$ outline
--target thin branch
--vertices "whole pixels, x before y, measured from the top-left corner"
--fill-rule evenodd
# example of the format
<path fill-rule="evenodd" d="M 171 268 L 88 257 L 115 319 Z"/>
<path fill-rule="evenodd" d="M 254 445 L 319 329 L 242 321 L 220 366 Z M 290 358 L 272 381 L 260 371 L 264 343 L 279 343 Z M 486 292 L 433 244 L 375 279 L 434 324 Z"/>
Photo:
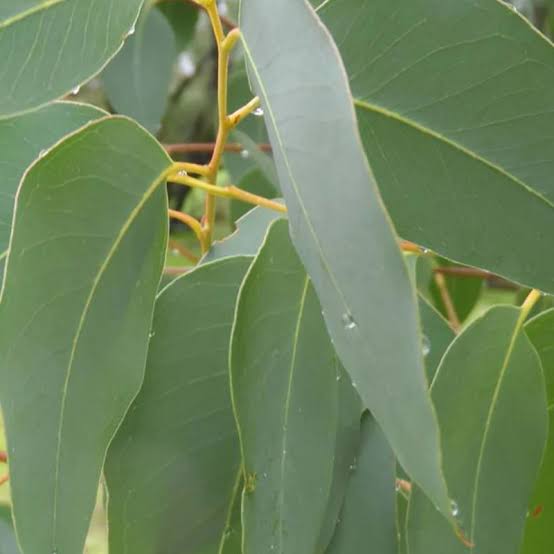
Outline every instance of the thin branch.
<path fill-rule="evenodd" d="M 435 273 L 434 276 L 435 282 L 437 286 L 447 314 L 450 324 L 454 331 L 459 332 L 461 324 L 447 286 L 446 280 L 443 274 L 439 273 Z"/>
<path fill-rule="evenodd" d="M 199 153 L 211 153 L 215 150 L 216 143 L 183 143 L 181 144 L 165 144 L 164 147 L 167 152 L 171 155 L 176 154 Z M 244 147 L 239 143 L 228 143 L 223 148 L 225 152 L 241 154 L 244 150 Z M 271 153 L 272 151 L 271 144 L 263 143 L 257 145 L 258 149 L 263 152 Z"/>
<path fill-rule="evenodd" d="M 188 214 L 174 210 L 170 209 L 168 212 L 170 217 L 179 221 L 190 227 L 194 232 L 196 236 L 200 243 L 201 247 L 203 253 L 207 251 L 208 247 L 205 234 L 199 221 L 194 218 Z"/>
<path fill-rule="evenodd" d="M 0 451 L 0 463 L 7 463 L 8 458 L 7 457 L 7 452 L 3 451 Z"/>

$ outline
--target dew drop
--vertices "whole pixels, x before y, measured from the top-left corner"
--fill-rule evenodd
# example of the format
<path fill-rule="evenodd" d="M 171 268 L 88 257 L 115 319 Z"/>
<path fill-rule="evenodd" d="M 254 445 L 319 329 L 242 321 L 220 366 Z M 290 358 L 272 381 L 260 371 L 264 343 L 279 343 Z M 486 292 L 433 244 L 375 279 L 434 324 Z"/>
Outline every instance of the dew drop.
<path fill-rule="evenodd" d="M 337 374 L 336 379 L 337 383 L 339 381 L 341 381 L 341 375 L 339 374 Z"/>
<path fill-rule="evenodd" d="M 71 94 L 75 96 L 75 95 L 79 94 L 81 88 L 78 84 L 78 86 L 76 86 L 71 90 Z"/>
<path fill-rule="evenodd" d="M 354 389 L 357 389 L 357 384 L 356 382 L 352 382 L 352 385 Z"/>
<path fill-rule="evenodd" d="M 219 14 L 224 16 L 227 15 L 228 15 L 229 11 L 228 6 L 226 1 L 220 1 L 218 4 L 218 8 Z"/>
<path fill-rule="evenodd" d="M 248 159 L 250 157 L 250 153 L 247 149 L 243 149 L 240 153 L 240 156 L 244 159 Z"/>
<path fill-rule="evenodd" d="M 184 177 L 188 176 L 188 175 L 187 171 L 183 170 L 181 170 L 178 172 L 178 176 Z"/>
<path fill-rule="evenodd" d="M 136 28 L 134 24 L 129 31 L 127 36 L 131 36 L 135 34 L 136 30 Z"/>
<path fill-rule="evenodd" d="M 264 111 L 263 108 L 259 107 L 253 111 L 253 115 L 258 117 L 262 117 L 264 115 Z"/>
<path fill-rule="evenodd" d="M 423 335 L 422 342 L 422 352 L 424 357 L 426 357 L 430 354 L 431 350 L 431 343 L 429 339 L 426 335 Z"/>
<path fill-rule="evenodd" d="M 155 336 L 155 332 L 151 332 L 149 335 L 150 339 L 151 339 Z"/>
<path fill-rule="evenodd" d="M 47 153 L 47 151 L 48 150 L 44 149 L 39 152 L 39 158 L 43 158 Z"/>
<path fill-rule="evenodd" d="M 354 330 L 357 326 L 357 324 L 353 317 L 351 313 L 344 313 L 342 317 L 342 321 L 344 326 L 346 330 Z"/>
<path fill-rule="evenodd" d="M 427 248 L 422 248 L 422 253 L 426 255 L 427 255 L 431 254 L 431 250 Z"/>
<path fill-rule="evenodd" d="M 460 510 L 458 504 L 453 500 L 451 500 L 450 505 L 451 509 L 451 513 L 453 517 L 458 517 L 460 513 Z"/>

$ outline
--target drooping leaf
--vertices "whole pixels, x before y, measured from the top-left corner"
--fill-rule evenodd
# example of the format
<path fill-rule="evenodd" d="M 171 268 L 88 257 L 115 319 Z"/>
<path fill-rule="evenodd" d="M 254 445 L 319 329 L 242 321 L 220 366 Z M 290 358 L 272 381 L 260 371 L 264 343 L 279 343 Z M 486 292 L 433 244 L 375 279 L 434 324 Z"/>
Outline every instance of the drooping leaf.
<path fill-rule="evenodd" d="M 123 118 L 106 118 L 84 127 L 54 147 L 28 171 L 19 190 L 0 309 L 0 398 L 7 432 L 11 487 L 18 538 L 25 554 L 45 553 L 72 554 L 82 551 L 90 517 L 94 507 L 98 481 L 107 447 L 142 382 L 154 300 L 163 267 L 167 237 L 167 202 L 162 180 L 171 162 L 161 147 L 135 123 Z"/>
<path fill-rule="evenodd" d="M 8 245 L 13 214 L 15 195 L 20 181 L 25 171 L 33 161 L 65 136 L 91 121 L 102 117 L 106 113 L 91 106 L 81 104 L 65 102 L 58 102 L 31 113 L 6 119 L 0 121 L 0 164 L 2 179 L 2 190 L 0 194 L 0 253 L 6 251 Z"/>
<path fill-rule="evenodd" d="M 433 306 L 429 304 L 427 300 L 420 295 L 419 300 L 420 315 L 424 334 L 424 343 L 423 350 L 428 383 L 432 383 L 437 369 L 447 348 L 455 337 L 455 334 L 449 324 Z"/>
<path fill-rule="evenodd" d="M 265 241 L 244 282 L 239 296 L 231 346 L 231 387 L 243 458 L 245 481 L 242 512 L 243 518 L 243 554 L 271 551 L 280 554 L 315 552 L 333 486 L 335 453 L 340 423 L 340 366 L 327 334 L 317 297 L 290 241 L 286 221 L 277 221 L 271 226 Z"/>
<path fill-rule="evenodd" d="M 62 96 L 83 83 L 101 70 L 121 47 L 125 39 L 132 30 L 138 15 L 143 0 L 114 1 L 110 0 L 27 0 L 3 0 L 0 9 L 0 50 L 3 54 L 0 63 L 0 119 L 36 108 Z"/>
<path fill-rule="evenodd" d="M 283 214 L 259 206 L 252 209 L 236 222 L 237 228 L 235 232 L 223 240 L 214 242 L 211 248 L 202 259 L 201 263 L 206 263 L 227 257 L 236 256 L 255 256 L 263 241 L 269 225 L 277 219 L 282 218 Z"/>
<path fill-rule="evenodd" d="M 521 311 L 515 307 L 503 306 L 493 308 L 463 331 L 452 344 L 442 361 L 432 388 L 432 396 L 437 409 L 442 435 L 445 475 L 455 502 L 452 507 L 467 544 L 455 536 L 446 520 L 435 509 L 418 487 L 414 487 L 410 500 L 407 526 L 409 554 L 453 554 L 469 552 L 476 554 L 515 554 L 519 552 L 529 499 L 541 460 L 547 434 L 547 412 L 544 380 L 539 359 L 526 334 L 521 331 Z"/>
<path fill-rule="evenodd" d="M 376 421 L 367 413 L 362 420 L 362 439 L 359 453 L 356 463 L 352 468 L 345 500 L 335 534 L 331 544 L 327 550 L 327 554 L 358 554 L 363 549 L 371 549 L 380 554 L 397 554 L 397 546 L 395 482 L 396 459 Z"/>
<path fill-rule="evenodd" d="M 554 172 L 552 90 L 554 83 L 554 48 L 516 12 L 498 0 L 378 0 L 361 3 L 357 0 L 312 1 L 340 47 L 347 68 L 364 144 L 384 199 L 400 235 L 461 263 L 483 268 L 530 286 L 554 293 L 554 264 L 547 238 L 554 231 L 554 189 L 551 176 Z"/>
<path fill-rule="evenodd" d="M 536 349 L 541 360 L 546 382 L 549 420 L 549 431 L 546 450 L 542 462 L 541 468 L 529 506 L 529 512 L 525 529 L 525 534 L 521 554 L 535 554 L 541 552 L 551 552 L 554 548 L 554 536 L 552 531 L 554 520 L 554 381 L 554 310 L 550 310 L 537 316 L 526 324 L 525 330 L 531 342 Z"/>
<path fill-rule="evenodd" d="M 271 181 L 269 181 L 262 171 L 258 169 L 253 169 L 244 175 L 238 185 L 239 188 L 248 192 L 267 198 L 274 198 L 277 194 L 274 186 Z M 251 206 L 243 202 L 236 200 L 230 202 L 230 215 L 232 221 L 237 221 L 251 210 Z"/>
<path fill-rule="evenodd" d="M 306 2 L 294 0 L 242 0 L 240 28 L 252 81 L 264 110 L 283 195 L 288 207 L 293 241 L 312 280 L 322 305 L 327 325 L 338 353 L 365 403 L 382 427 L 402 465 L 425 489 L 444 513 L 449 513 L 449 500 L 440 465 L 438 428 L 428 393 L 421 353 L 421 339 L 415 297 L 394 233 L 384 209 L 361 147 L 344 70 L 332 40 Z M 284 43 L 286 48 L 275 49 L 275 45 Z"/>
<path fill-rule="evenodd" d="M 113 108 L 119 113 L 134 118 L 151 132 L 157 132 L 166 106 L 173 66 L 177 53 L 176 43 L 172 28 L 165 16 L 152 6 L 146 5 L 136 26 L 136 33 L 127 40 L 123 48 L 107 67 L 102 76 L 107 95 Z"/>
<path fill-rule="evenodd" d="M 156 302 L 144 384 L 109 450 L 105 468 L 109 497 L 109 532 L 110 552 L 119 553 L 153 554 L 159 552 L 217 554 L 230 510 L 240 461 L 239 448 L 230 396 L 228 370 L 228 348 L 238 290 L 251 259 L 238 256 L 205 265 L 176 280 L 161 292 Z"/>

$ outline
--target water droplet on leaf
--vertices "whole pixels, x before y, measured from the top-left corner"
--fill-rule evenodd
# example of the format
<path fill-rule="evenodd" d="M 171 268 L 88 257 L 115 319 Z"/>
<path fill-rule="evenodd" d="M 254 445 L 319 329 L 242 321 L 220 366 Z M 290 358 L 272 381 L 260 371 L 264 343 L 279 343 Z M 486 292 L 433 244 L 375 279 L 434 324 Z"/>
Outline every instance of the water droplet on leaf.
<path fill-rule="evenodd" d="M 243 149 L 240 153 L 241 157 L 244 159 L 248 159 L 250 157 L 250 153 L 247 149 Z"/>
<path fill-rule="evenodd" d="M 457 503 L 453 500 L 452 500 L 450 504 L 451 506 L 451 513 L 453 517 L 458 517 L 460 513 L 459 507 Z"/>
<path fill-rule="evenodd" d="M 127 36 L 131 36 L 135 34 L 136 30 L 136 28 L 134 24 L 130 29 Z"/>
<path fill-rule="evenodd" d="M 426 335 L 423 335 L 422 342 L 422 352 L 424 357 L 426 357 L 430 354 L 431 350 L 431 343 L 429 339 Z"/>
<path fill-rule="evenodd" d="M 256 117 L 261 117 L 264 115 L 264 111 L 260 106 L 253 111 L 253 115 L 258 116 Z"/>
<path fill-rule="evenodd" d="M 345 313 L 342 317 L 342 321 L 344 326 L 346 330 L 354 330 L 357 326 L 357 324 L 353 317 L 351 313 Z"/>
<path fill-rule="evenodd" d="M 71 91 L 72 96 L 73 95 L 77 95 L 80 91 L 81 87 L 78 85 L 79 86 L 75 86 Z"/>

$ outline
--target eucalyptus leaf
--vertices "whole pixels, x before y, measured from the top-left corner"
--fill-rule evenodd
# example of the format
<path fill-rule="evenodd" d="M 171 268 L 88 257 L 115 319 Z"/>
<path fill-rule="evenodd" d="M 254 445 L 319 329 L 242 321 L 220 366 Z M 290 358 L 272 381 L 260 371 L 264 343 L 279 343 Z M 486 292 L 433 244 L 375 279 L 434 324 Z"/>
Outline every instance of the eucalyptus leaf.
<path fill-rule="evenodd" d="M 134 35 L 128 39 L 125 45 L 104 71 L 102 76 L 109 102 L 117 112 L 135 119 L 151 132 L 157 132 L 166 107 L 170 81 L 177 52 L 176 42 L 172 28 L 165 16 L 153 7 L 146 5 L 139 19 Z"/>
<path fill-rule="evenodd" d="M 401 463 L 414 479 L 421 484 L 444 514 L 449 514 L 449 499 L 441 468 L 438 427 L 428 392 L 421 352 L 421 338 L 415 295 L 393 230 L 383 206 L 361 147 L 345 72 L 333 41 L 307 3 L 296 0 L 242 0 L 240 25 L 252 83 L 264 110 L 282 191 L 289 211 L 292 238 L 318 294 L 335 348 L 365 403 L 383 429 Z"/>
<path fill-rule="evenodd" d="M 453 554 L 469 552 L 476 554 L 518 554 L 521 543 L 529 499 L 540 464 L 546 440 L 548 423 L 545 387 L 541 364 L 536 352 L 521 327 L 521 311 L 513 306 L 494 307 L 463 331 L 450 346 L 441 363 L 432 387 L 432 394 L 441 426 L 445 474 L 454 499 L 452 511 L 458 521 L 460 537 L 454 536 L 447 521 L 435 509 L 418 487 L 412 490 L 408 512 L 408 551 L 412 554 Z"/>
<path fill-rule="evenodd" d="M 109 498 L 109 532 L 110 552 L 118 553 L 153 554 L 159 552 L 217 554 L 230 511 L 240 462 L 239 447 L 231 404 L 228 374 L 228 348 L 238 290 L 250 262 L 250 258 L 236 257 L 205 265 L 174 281 L 160 293 L 156 302 L 144 384 L 109 449 L 105 469 Z"/>
<path fill-rule="evenodd" d="M 523 545 L 520 554 L 534 554 L 540 552 L 551 552 L 554 548 L 554 536 L 552 532 L 554 521 L 554 467 L 554 351 L 554 310 L 549 310 L 539 315 L 528 322 L 525 327 L 525 331 L 540 357 L 546 380 L 549 422 L 549 428 L 547 446 L 543 459 L 541 469 L 535 485 L 535 489 L 530 501 Z"/>
<path fill-rule="evenodd" d="M 141 128 L 125 118 L 105 118 L 87 125 L 59 143 L 30 167 L 19 188 L 0 309 L 0 397 L 7 435 L 11 488 L 18 539 L 24 554 L 72 554 L 82 552 L 107 447 L 141 385 L 143 378 L 154 300 L 164 263 L 167 238 L 167 199 L 162 183 L 170 162 L 164 150 Z"/>
<path fill-rule="evenodd" d="M 89 105 L 65 102 L 58 102 L 31 113 L 0 120 L 0 165 L 2 177 L 2 190 L 0 194 L 0 252 L 6 251 L 8 245 L 13 214 L 15 195 L 21 179 L 31 163 L 65 136 L 92 121 L 107 114 L 102 111 Z"/>
<path fill-rule="evenodd" d="M 0 64 L 0 119 L 39 107 L 77 88 L 101 70 L 122 46 L 124 41 L 134 28 L 143 0 L 128 0 L 122 1 L 102 0 L 31 0 L 3 0 L 0 9 L 0 50 L 3 54 Z"/>
<path fill-rule="evenodd" d="M 329 0 L 313 2 L 339 45 L 347 69 L 364 144 L 385 202 L 400 235 L 463 264 L 481 267 L 523 284 L 554 293 L 554 263 L 547 238 L 554 232 L 554 188 L 551 177 L 554 171 L 552 89 L 554 85 L 554 52 L 551 43 L 534 30 L 520 14 L 498 0 L 377 0 L 361 3 L 357 0 Z"/>
<path fill-rule="evenodd" d="M 334 461 L 340 423 L 340 366 L 327 334 L 317 297 L 306 273 L 289 239 L 286 220 L 272 223 L 265 241 L 250 269 L 240 291 L 231 344 L 231 387 L 243 458 L 245 485 L 242 512 L 244 554 L 270 551 L 279 554 L 315 552 L 333 487 L 335 465 Z"/>
<path fill-rule="evenodd" d="M 397 554 L 396 505 L 395 481 L 396 459 L 376 421 L 367 413 L 362 421 L 361 444 L 359 454 L 355 463 L 351 468 L 351 474 L 344 504 L 332 543 L 327 550 L 327 554 L 359 554 L 361 548 L 366 545 L 379 554 Z"/>
<path fill-rule="evenodd" d="M 10 506 L 4 505 L 0 507 L 0 554 L 20 554 L 20 550 L 18 546 L 13 526 Z"/>

